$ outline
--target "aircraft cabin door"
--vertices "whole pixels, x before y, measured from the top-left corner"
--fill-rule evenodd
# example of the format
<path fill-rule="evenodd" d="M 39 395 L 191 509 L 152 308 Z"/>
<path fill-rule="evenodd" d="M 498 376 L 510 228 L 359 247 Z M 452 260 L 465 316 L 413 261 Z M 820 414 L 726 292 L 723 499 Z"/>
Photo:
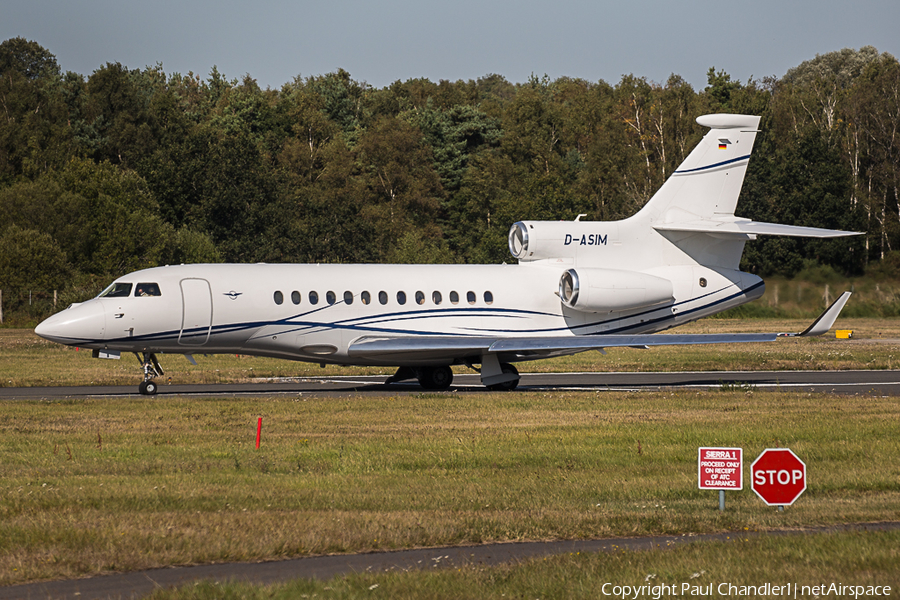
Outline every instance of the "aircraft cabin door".
<path fill-rule="evenodd" d="M 208 281 L 201 279 L 183 279 L 180 283 L 182 292 L 183 312 L 182 326 L 179 338 L 179 344 L 189 346 L 201 346 L 207 343 L 209 338 L 212 320 L 212 300 L 211 291 Z"/>

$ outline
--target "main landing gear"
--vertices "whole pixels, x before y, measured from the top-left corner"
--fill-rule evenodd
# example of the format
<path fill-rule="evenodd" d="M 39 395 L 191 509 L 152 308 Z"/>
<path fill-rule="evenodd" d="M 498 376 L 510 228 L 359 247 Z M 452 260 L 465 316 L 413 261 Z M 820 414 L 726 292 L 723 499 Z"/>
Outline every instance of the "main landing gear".
<path fill-rule="evenodd" d="M 385 381 L 386 384 L 416 379 L 425 390 L 439 391 L 449 389 L 453 380 L 453 372 L 449 366 L 440 366 L 438 367 L 400 367 L 395 374 Z M 486 372 L 484 364 L 479 369 L 468 363 L 469 367 L 482 373 L 482 380 L 488 389 L 496 391 L 510 391 L 516 389 L 519 382 L 519 373 L 513 365 L 506 363 L 498 363 L 489 369 L 490 373 Z M 490 378 L 485 382 L 486 375 Z"/>
<path fill-rule="evenodd" d="M 449 366 L 440 366 L 436 367 L 421 367 L 417 368 L 407 367 L 400 367 L 396 373 L 384 382 L 387 384 L 413 379 L 417 379 L 419 383 L 424 389 L 437 391 L 448 389 L 452 383 L 453 377 L 453 372 Z"/>
<path fill-rule="evenodd" d="M 158 386 L 153 380 L 155 377 L 162 376 L 164 373 L 158 362 L 156 355 L 152 353 L 144 352 L 142 354 L 143 358 L 136 353 L 135 356 L 141 364 L 143 369 L 143 380 L 139 386 L 139 392 L 144 395 L 155 395 L 158 390 Z"/>
<path fill-rule="evenodd" d="M 506 363 L 500 363 L 501 372 L 505 375 L 514 376 L 516 378 L 499 383 L 488 385 L 488 389 L 495 391 L 510 391 L 515 390 L 519 382 L 519 372 L 513 365 Z"/>

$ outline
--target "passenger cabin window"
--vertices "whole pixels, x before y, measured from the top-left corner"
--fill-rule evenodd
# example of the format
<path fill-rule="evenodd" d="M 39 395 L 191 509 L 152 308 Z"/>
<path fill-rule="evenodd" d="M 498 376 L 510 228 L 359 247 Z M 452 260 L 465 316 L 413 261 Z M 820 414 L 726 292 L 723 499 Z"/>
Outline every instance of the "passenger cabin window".
<path fill-rule="evenodd" d="M 484 294 L 484 300 L 486 304 L 491 305 L 493 302 L 493 297 L 492 292 L 488 291 L 487 290 Z"/>
<path fill-rule="evenodd" d="M 472 305 L 475 304 L 476 300 L 476 296 L 474 292 L 470 291 L 468 292 L 467 293 L 467 300 L 468 304 Z"/>
<path fill-rule="evenodd" d="M 161 292 L 159 286 L 155 283 L 138 283 L 135 289 L 135 297 L 156 296 L 161 296 Z"/>
<path fill-rule="evenodd" d="M 354 299 L 352 292 L 348 291 L 345 291 L 343 296 L 345 304 L 350 305 L 353 303 L 353 299 Z"/>
<path fill-rule="evenodd" d="M 283 294 L 281 291 L 277 291 L 275 292 L 274 293 L 274 300 L 277 305 L 281 305 L 282 304 L 284 300 Z"/>
<path fill-rule="evenodd" d="M 309 294 L 309 298 L 310 304 L 315 305 L 317 304 L 319 300 L 318 293 L 312 290 Z"/>
<path fill-rule="evenodd" d="M 128 283 L 113 283 L 101 293 L 98 297 L 105 297 L 109 298 L 126 297 L 130 295 L 132 288 L 132 284 Z"/>
<path fill-rule="evenodd" d="M 442 296 L 440 292 L 438 291 L 434 291 L 432 297 L 433 303 L 436 305 L 440 305 L 442 302 Z"/>
<path fill-rule="evenodd" d="M 369 292 L 367 291 L 363 291 L 360 296 L 361 300 L 361 302 L 365 305 L 367 305 L 371 303 L 371 297 Z"/>
<path fill-rule="evenodd" d="M 397 292 L 397 300 L 398 304 L 403 305 L 405 304 L 406 300 L 406 296 L 405 292 L 401 291 Z"/>
<path fill-rule="evenodd" d="M 379 301 L 381 305 L 386 305 L 388 301 L 388 296 L 386 292 L 384 291 L 380 291 L 378 295 Z"/>
<path fill-rule="evenodd" d="M 333 291 L 329 291 L 327 292 L 326 293 L 326 302 L 330 305 L 331 305 L 335 304 L 336 300 L 336 295 Z"/>
<path fill-rule="evenodd" d="M 419 291 L 417 291 L 415 295 L 416 303 L 420 305 L 424 304 L 425 300 L 425 296 L 423 292 Z"/>
<path fill-rule="evenodd" d="M 301 295 L 299 291 L 293 291 L 291 294 L 291 299 L 293 303 L 293 304 L 298 305 L 301 303 Z"/>
<path fill-rule="evenodd" d="M 450 302 L 455 305 L 459 303 L 459 296 L 457 292 L 455 291 L 451 291 L 450 294 Z"/>

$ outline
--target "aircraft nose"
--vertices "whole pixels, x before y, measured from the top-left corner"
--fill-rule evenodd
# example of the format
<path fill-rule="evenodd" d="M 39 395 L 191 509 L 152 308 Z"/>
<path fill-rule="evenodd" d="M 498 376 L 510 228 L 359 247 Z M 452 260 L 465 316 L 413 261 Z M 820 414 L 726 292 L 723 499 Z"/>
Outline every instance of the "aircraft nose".
<path fill-rule="evenodd" d="M 37 335 L 47 340 L 66 345 L 86 345 L 91 342 L 103 340 L 105 332 L 106 320 L 102 305 L 98 302 L 88 302 L 70 307 L 50 317 L 39 324 L 34 330 Z"/>

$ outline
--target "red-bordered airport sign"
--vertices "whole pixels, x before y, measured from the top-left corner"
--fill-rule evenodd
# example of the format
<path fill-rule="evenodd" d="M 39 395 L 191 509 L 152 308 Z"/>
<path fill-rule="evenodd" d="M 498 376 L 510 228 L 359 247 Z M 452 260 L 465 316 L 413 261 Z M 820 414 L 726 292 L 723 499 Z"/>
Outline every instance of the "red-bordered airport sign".
<path fill-rule="evenodd" d="M 699 489 L 710 490 L 741 490 L 743 466 L 741 448 L 723 448 L 701 447 L 698 453 L 698 477 Z"/>
<path fill-rule="evenodd" d="M 774 505 L 785 506 L 793 504 L 796 500 L 806 489 L 806 465 L 789 449 L 785 448 L 765 449 L 751 465 L 751 489 L 768 505 Z"/>

